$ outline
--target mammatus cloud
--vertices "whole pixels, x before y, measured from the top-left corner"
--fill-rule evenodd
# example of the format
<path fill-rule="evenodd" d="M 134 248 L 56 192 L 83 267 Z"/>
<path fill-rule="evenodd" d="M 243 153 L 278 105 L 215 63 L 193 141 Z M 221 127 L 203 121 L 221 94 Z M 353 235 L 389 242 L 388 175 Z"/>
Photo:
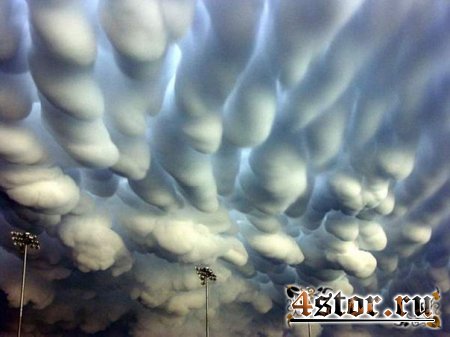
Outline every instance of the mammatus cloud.
<path fill-rule="evenodd" d="M 20 297 L 21 257 L 8 236 L 11 229 L 38 233 L 42 250 L 30 252 L 26 287 L 24 331 L 35 336 L 201 336 L 204 332 L 205 294 L 193 267 L 208 264 L 218 276 L 208 291 L 211 336 L 310 337 L 308 325 L 285 326 L 285 285 L 326 286 L 348 293 L 379 293 L 389 297 L 400 292 L 428 292 L 438 287 L 442 294 L 444 330 L 435 335 L 447 334 L 450 242 L 449 230 L 450 86 L 450 4 L 445 0 L 347 0 L 343 1 L 213 0 L 27 0 L 0 0 L 0 305 L 2 312 L 0 334 L 14 333 Z M 434 335 L 424 330 L 400 330 L 385 326 L 311 325 L 311 337 Z"/>

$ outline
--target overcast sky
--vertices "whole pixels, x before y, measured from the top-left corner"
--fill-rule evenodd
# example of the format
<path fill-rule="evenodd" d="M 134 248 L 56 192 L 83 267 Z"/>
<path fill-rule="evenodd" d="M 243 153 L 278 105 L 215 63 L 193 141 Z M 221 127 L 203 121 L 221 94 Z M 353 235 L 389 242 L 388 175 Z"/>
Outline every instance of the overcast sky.
<path fill-rule="evenodd" d="M 23 336 L 68 336 L 199 337 L 204 335 L 205 290 L 195 272 L 195 265 L 210 265 L 218 279 L 209 288 L 210 332 L 213 337 L 308 337 L 308 325 L 286 326 L 286 285 L 326 286 L 347 294 L 379 294 L 389 301 L 397 293 L 428 293 L 440 288 L 442 320 L 450 319 L 450 275 L 450 1 L 443 0 L 0 0 L 0 336 L 15 336 L 20 298 L 22 257 L 9 238 L 11 229 L 38 234 L 42 249 L 30 252 L 25 297 Z M 450 326 L 438 332 L 421 328 L 399 329 L 389 325 L 312 325 L 311 337 L 450 336 Z"/>

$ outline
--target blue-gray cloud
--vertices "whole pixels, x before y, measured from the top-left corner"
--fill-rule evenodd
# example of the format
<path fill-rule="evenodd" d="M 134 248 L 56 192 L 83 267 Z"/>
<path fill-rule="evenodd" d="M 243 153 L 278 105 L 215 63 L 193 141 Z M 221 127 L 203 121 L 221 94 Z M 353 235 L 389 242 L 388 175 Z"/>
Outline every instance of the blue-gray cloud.
<path fill-rule="evenodd" d="M 427 292 L 439 288 L 443 297 L 443 320 L 448 316 L 450 236 L 449 232 L 450 84 L 450 4 L 445 0 L 317 0 L 284 1 L 280 0 L 0 0 L 0 304 L 9 320 L 0 323 L 0 334 L 15 332 L 15 308 L 19 307 L 21 259 L 8 236 L 11 230 L 25 230 L 38 234 L 43 249 L 30 253 L 25 302 L 24 330 L 37 336 L 202 336 L 205 304 L 204 292 L 193 266 L 208 263 L 219 277 L 210 289 L 211 334 L 215 336 L 309 337 L 308 326 L 285 327 L 286 284 L 323 285 L 350 293 L 379 293 L 389 297 L 399 292 Z M 401 330 L 379 327 L 311 325 L 312 337 L 405 335 L 426 336 L 425 330 Z"/>

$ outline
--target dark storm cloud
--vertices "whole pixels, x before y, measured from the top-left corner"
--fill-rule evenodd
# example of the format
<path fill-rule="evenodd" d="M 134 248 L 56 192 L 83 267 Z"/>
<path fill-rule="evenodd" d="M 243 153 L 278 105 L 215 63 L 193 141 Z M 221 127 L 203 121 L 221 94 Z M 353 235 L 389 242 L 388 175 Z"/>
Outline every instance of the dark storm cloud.
<path fill-rule="evenodd" d="M 10 319 L 0 327 L 0 334 L 15 331 L 15 312 L 20 300 L 21 258 L 9 239 L 10 230 L 26 230 L 39 234 L 42 249 L 29 255 L 24 330 L 37 336 L 202 336 L 205 296 L 193 266 L 208 263 L 219 277 L 210 289 L 211 336 L 309 337 L 308 325 L 284 326 L 286 284 L 323 285 L 349 293 L 429 292 L 438 286 L 443 297 L 443 319 L 448 316 L 450 238 L 449 233 L 449 116 L 450 42 L 448 36 L 450 6 L 446 0 L 419 1 L 409 0 L 282 1 L 272 0 L 38 0 L 0 0 L 0 290 L 1 304 Z M 426 336 L 426 330 L 400 330 L 390 327 L 323 326 L 311 324 L 311 336 Z"/>

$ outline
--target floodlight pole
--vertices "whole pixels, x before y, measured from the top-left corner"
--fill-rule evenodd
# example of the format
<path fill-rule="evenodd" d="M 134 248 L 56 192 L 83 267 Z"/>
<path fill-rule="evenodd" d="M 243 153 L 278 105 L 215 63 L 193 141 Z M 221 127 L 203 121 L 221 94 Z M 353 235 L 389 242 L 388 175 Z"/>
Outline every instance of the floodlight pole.
<path fill-rule="evenodd" d="M 20 337 L 21 335 L 21 328 L 23 313 L 23 309 L 24 295 L 25 287 L 26 269 L 27 259 L 28 245 L 25 245 L 24 250 L 24 256 L 22 274 L 21 292 L 20 303 L 20 310 L 18 327 L 18 331 L 17 336 Z"/>
<path fill-rule="evenodd" d="M 24 251 L 24 256 L 22 274 L 21 292 L 20 301 L 19 319 L 18 326 L 17 337 L 21 337 L 21 329 L 23 313 L 23 308 L 25 287 L 26 273 L 27 261 L 28 247 L 35 249 L 39 249 L 40 247 L 39 242 L 36 235 L 34 235 L 28 232 L 16 232 L 12 231 L 11 234 L 13 244 Z"/>
<path fill-rule="evenodd" d="M 206 277 L 205 284 L 205 292 L 206 302 L 205 319 L 205 333 L 206 337 L 209 337 L 209 329 L 208 312 L 208 280 Z"/>
<path fill-rule="evenodd" d="M 208 267 L 204 267 L 196 266 L 196 270 L 199 277 L 202 285 L 205 285 L 206 308 L 205 315 L 205 333 L 206 337 L 209 337 L 209 329 L 208 310 L 208 302 L 209 298 L 208 289 L 208 280 L 215 281 L 217 277 L 216 276 L 212 270 Z"/>

